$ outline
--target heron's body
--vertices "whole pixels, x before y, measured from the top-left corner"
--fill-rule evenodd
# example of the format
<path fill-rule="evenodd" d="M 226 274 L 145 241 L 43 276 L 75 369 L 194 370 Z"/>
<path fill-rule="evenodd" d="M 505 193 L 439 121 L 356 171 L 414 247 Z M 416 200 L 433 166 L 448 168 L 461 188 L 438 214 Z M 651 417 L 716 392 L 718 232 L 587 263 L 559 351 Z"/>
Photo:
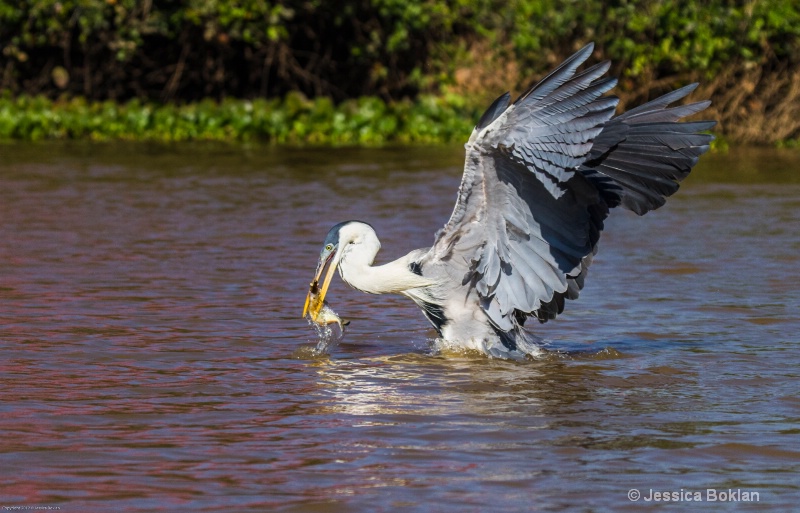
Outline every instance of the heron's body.
<path fill-rule="evenodd" d="M 443 339 L 449 341 L 458 341 L 458 345 L 465 348 L 494 353 L 507 351 L 500 341 L 500 334 L 492 327 L 489 319 L 478 305 L 479 298 L 474 290 L 465 289 L 459 284 L 461 276 L 467 272 L 466 266 L 460 270 L 432 259 L 430 248 L 415 250 L 398 259 L 382 265 L 372 265 L 380 246 L 376 234 L 369 224 L 351 220 L 340 231 L 340 240 L 347 240 L 351 250 L 345 250 L 338 267 L 342 280 L 353 288 L 372 294 L 394 293 L 404 295 L 415 302 Z M 467 291 L 468 297 L 459 297 L 462 291 Z"/>
<path fill-rule="evenodd" d="M 545 322 L 563 311 L 565 299 L 577 299 L 597 246 L 604 221 L 612 207 L 622 206 L 641 214 L 663 205 L 707 148 L 712 136 L 701 133 L 713 127 L 713 122 L 678 122 L 682 118 L 707 108 L 708 101 L 669 108 L 669 104 L 687 95 L 695 86 L 684 87 L 612 119 L 618 99 L 602 95 L 615 85 L 614 79 L 602 78 L 609 66 L 601 63 L 576 74 L 576 70 L 592 51 L 588 45 L 511 104 L 507 93 L 493 103 L 478 123 L 466 146 L 466 161 L 457 201 L 449 222 L 436 234 L 433 247 L 416 250 L 397 260 L 378 266 L 373 263 L 381 245 L 371 225 L 357 221 L 341 222 L 328 232 L 313 286 L 317 284 L 326 265 L 331 264 L 318 302 L 322 301 L 336 266 L 344 282 L 367 293 L 398 293 L 415 300 L 440 336 L 450 344 L 504 357 L 537 351 L 522 326 L 529 316 Z M 316 317 L 320 304 L 311 303 L 311 317 Z"/>

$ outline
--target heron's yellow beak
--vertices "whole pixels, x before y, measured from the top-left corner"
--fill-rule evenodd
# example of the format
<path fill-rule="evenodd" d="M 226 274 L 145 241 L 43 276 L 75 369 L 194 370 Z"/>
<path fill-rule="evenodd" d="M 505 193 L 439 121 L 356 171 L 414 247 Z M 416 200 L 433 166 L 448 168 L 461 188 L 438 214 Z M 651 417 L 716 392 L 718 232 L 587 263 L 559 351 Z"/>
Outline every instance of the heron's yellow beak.
<path fill-rule="evenodd" d="M 321 258 L 316 271 L 314 279 L 311 283 L 304 307 L 303 312 L 303 318 L 308 314 L 315 322 L 324 304 L 324 299 L 335 271 L 338 263 L 335 258 L 335 251 L 331 253 Z M 329 266 L 321 288 L 319 286 L 319 281 L 323 273 L 325 268 L 333 259 L 333 262 Z"/>

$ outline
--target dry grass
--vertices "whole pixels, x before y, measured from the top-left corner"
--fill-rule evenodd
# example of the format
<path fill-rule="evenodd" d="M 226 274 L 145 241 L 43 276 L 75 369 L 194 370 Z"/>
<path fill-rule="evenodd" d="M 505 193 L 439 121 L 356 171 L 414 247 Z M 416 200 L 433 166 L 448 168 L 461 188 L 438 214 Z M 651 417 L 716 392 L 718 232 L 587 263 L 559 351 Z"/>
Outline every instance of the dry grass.
<path fill-rule="evenodd" d="M 511 57 L 512 52 L 509 48 L 501 49 L 492 46 L 485 41 L 478 41 L 470 46 L 465 57 L 454 73 L 454 82 L 445 88 L 446 92 L 474 99 L 476 101 L 487 105 L 498 96 L 518 84 L 521 80 L 519 66 Z"/>
<path fill-rule="evenodd" d="M 781 141 L 800 137 L 800 70 L 786 68 L 770 73 L 764 73 L 762 68 L 756 66 L 749 69 L 729 70 L 701 88 L 699 94 L 712 98 L 713 104 L 710 110 L 721 121 L 718 130 L 732 140 L 745 143 L 774 144 Z"/>
<path fill-rule="evenodd" d="M 713 104 L 696 118 L 717 120 L 718 124 L 714 131 L 725 136 L 728 140 L 746 144 L 773 144 L 800 137 L 800 70 L 785 66 L 777 70 L 766 72 L 761 66 L 731 65 L 712 80 L 689 76 L 683 77 L 669 77 L 651 81 L 646 84 L 621 93 L 622 104 L 636 105 L 682 85 L 692 82 L 699 82 L 700 86 L 691 96 L 691 102 L 709 98 Z"/>
<path fill-rule="evenodd" d="M 641 78 L 636 81 L 623 81 L 614 92 L 620 97 L 620 113 L 685 84 L 698 81 L 701 86 L 691 95 L 690 102 L 710 98 L 713 104 L 696 118 L 718 120 L 715 131 L 731 141 L 747 144 L 774 144 L 783 141 L 800 138 L 800 70 L 787 64 L 769 71 L 752 63 L 736 63 L 730 65 L 712 80 L 693 75 Z M 445 91 L 465 96 L 486 105 L 499 94 L 511 88 L 519 92 L 528 85 L 529 76 L 513 59 L 513 51 L 508 48 L 498 49 L 480 41 L 472 45 L 454 75 L 454 82 Z M 554 55 L 552 60 L 557 63 L 558 57 Z"/>

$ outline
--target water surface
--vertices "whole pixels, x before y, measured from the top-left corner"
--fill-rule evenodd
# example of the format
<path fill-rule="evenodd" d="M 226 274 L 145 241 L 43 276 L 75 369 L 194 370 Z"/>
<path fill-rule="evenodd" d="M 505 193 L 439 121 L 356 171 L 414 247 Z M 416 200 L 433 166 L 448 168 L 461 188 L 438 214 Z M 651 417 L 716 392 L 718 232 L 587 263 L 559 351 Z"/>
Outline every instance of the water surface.
<path fill-rule="evenodd" d="M 335 280 L 329 296 L 338 313 L 352 321 L 344 340 L 326 356 L 311 355 L 318 338 L 299 314 L 323 239 L 331 224 L 352 218 L 371 222 L 382 239 L 381 263 L 428 244 L 452 211 L 462 160 L 460 148 L 300 149 L 190 145 L 17 144 L 0 145 L 0 506 L 51 506 L 66 511 L 540 511 L 612 511 L 661 509 L 664 504 L 645 501 L 651 490 L 685 495 L 706 490 L 757 492 L 759 502 L 682 503 L 682 509 L 790 511 L 800 502 L 800 324 L 797 313 L 800 306 L 800 153 L 746 149 L 706 157 L 667 207 L 641 218 L 627 212 L 613 212 L 582 295 L 554 322 L 534 327 L 552 353 L 544 359 L 524 363 L 431 352 L 433 332 L 415 306 L 402 298 L 363 295 Z M 637 502 L 627 499 L 631 488 L 643 494 Z"/>

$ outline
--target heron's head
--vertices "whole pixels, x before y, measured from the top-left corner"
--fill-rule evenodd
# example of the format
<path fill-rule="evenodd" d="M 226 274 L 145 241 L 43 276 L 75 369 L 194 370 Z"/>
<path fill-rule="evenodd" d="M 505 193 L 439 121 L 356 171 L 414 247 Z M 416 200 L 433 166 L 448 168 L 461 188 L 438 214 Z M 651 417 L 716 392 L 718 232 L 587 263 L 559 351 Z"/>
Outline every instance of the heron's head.
<path fill-rule="evenodd" d="M 314 321 L 322 308 L 324 299 L 335 271 L 343 260 L 357 252 L 357 248 L 369 247 L 370 251 L 359 254 L 364 255 L 370 255 L 364 264 L 371 265 L 375 254 L 381 247 L 374 230 L 369 224 L 359 221 L 347 221 L 335 225 L 329 231 L 325 239 L 320 254 L 314 278 L 310 285 L 303 312 L 304 318 L 308 313 Z M 326 273 L 321 288 L 319 282 L 324 272 Z"/>

